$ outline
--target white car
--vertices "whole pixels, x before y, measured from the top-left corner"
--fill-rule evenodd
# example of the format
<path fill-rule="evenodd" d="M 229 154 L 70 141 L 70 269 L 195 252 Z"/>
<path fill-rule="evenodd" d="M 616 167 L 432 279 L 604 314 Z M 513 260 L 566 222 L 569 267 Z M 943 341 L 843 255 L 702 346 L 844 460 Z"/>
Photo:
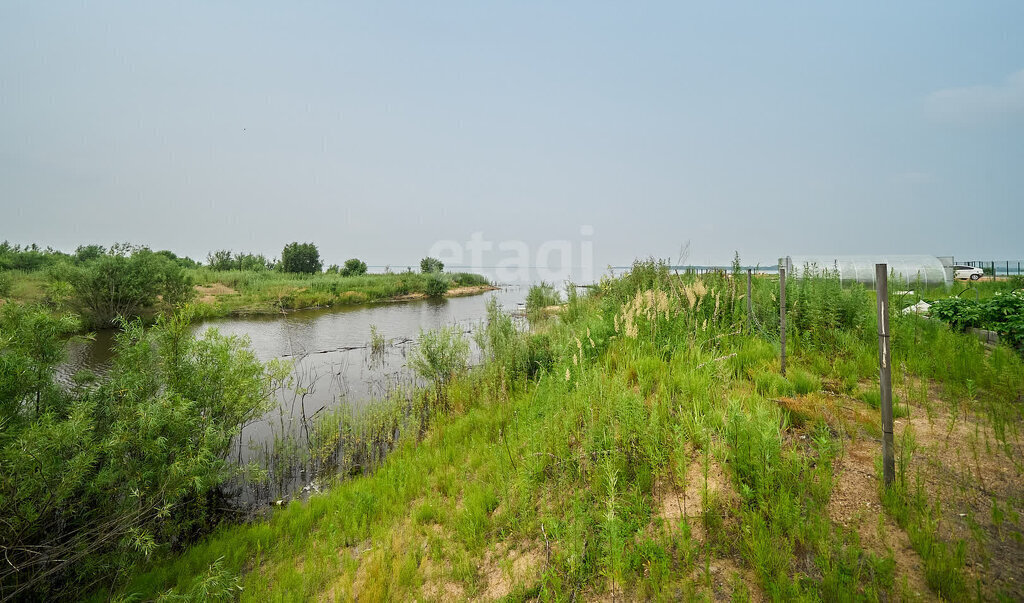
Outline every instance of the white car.
<path fill-rule="evenodd" d="M 953 265 L 954 278 L 962 280 L 970 279 L 975 281 L 980 279 L 984 273 L 983 268 L 961 265 Z"/>

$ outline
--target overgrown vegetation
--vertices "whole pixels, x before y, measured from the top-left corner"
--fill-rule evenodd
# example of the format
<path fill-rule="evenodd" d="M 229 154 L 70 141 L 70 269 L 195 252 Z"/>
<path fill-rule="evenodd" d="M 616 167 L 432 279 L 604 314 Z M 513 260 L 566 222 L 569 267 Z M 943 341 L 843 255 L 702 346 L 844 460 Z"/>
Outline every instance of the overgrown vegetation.
<path fill-rule="evenodd" d="M 0 598 L 31 599 L 77 598 L 85 588 L 118 581 L 125 571 L 156 550 L 179 549 L 219 523 L 218 487 L 238 470 L 224 460 L 231 440 L 245 424 L 264 413 L 276 374 L 256 360 L 243 339 L 220 336 L 214 329 L 197 338 L 191 335 L 188 313 L 160 318 L 152 329 L 144 329 L 139 321 L 122 322 L 113 369 L 103 379 L 81 374 L 71 386 L 57 385 L 54 371 L 64 357 L 65 338 L 79 327 L 71 315 L 55 317 L 43 309 L 8 303 L 0 309 L 0 549 L 6 562 L 0 568 Z"/>
<path fill-rule="evenodd" d="M 844 289 L 826 276 L 791 282 L 788 379 L 778 374 L 777 279 L 757 278 L 753 284 L 754 316 L 747 327 L 745 288 L 730 275 L 677 275 L 658 262 L 640 262 L 621 279 L 606 280 L 588 297 L 572 295 L 558 318 L 531 334 L 492 305 L 486 327 L 475 335 L 485 360 L 479 368 L 462 373 L 459 337 L 450 332 L 424 337 L 414 364 L 434 386 L 416 396 L 399 398 L 375 429 L 392 452 L 371 474 L 341 482 L 328 492 L 252 525 L 227 527 L 182 553 L 166 552 L 117 591 L 127 596 L 187 596 L 212 575 L 239 581 L 241 598 L 318 597 L 368 600 L 485 597 L 560 599 L 613 597 L 691 599 L 713 597 L 831 600 L 977 596 L 1021 598 L 1022 577 L 1021 409 L 1024 369 L 1020 356 L 1004 346 L 988 351 L 978 340 L 916 315 L 892 315 L 893 377 L 904 419 L 898 421 L 898 485 L 886 490 L 879 484 L 878 413 L 865 393 L 878 389 L 877 343 L 873 293 L 858 287 Z M 400 427 L 432 401 L 444 419 Z M 957 473 L 944 469 L 962 448 Z"/>
<path fill-rule="evenodd" d="M 471 273 L 442 273 L 443 264 L 428 261 L 428 272 L 368 274 L 366 262 L 352 257 L 341 266 L 333 265 L 321 274 L 319 252 L 313 244 L 290 243 L 282 252 L 282 261 L 276 262 L 262 255 L 219 250 L 209 253 L 206 267 L 166 250 L 154 252 L 145 247 L 119 243 L 106 248 L 98 244 L 79 246 L 73 255 L 47 248 L 13 246 L 5 242 L 0 245 L 0 299 L 41 304 L 57 315 L 69 310 L 81 315 L 85 327 L 100 328 L 112 327 L 118 317 L 142 317 L 149 321 L 190 301 L 199 301 L 192 315 L 198 319 L 235 314 L 272 313 L 288 310 L 366 303 L 410 296 L 444 297 L 451 287 L 477 287 L 476 293 L 490 285 L 484 277 Z M 460 294 L 474 293 L 463 289 Z"/>
<path fill-rule="evenodd" d="M 559 292 L 549 283 L 543 282 L 539 284 L 531 286 L 528 292 L 525 302 L 527 315 L 534 321 L 540 319 L 547 308 L 561 304 L 561 298 Z"/>

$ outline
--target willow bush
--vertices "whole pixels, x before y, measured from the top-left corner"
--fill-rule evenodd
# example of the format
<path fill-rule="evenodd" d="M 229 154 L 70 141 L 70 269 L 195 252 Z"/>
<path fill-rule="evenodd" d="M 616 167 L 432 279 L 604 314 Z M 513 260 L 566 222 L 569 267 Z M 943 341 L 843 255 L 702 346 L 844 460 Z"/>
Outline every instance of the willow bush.
<path fill-rule="evenodd" d="M 146 330 L 138 320 L 122 322 L 123 331 L 117 338 L 114 363 L 108 377 L 80 379 L 69 387 L 57 386 L 54 370 L 64 357 L 65 337 L 78 328 L 71 317 L 55 317 L 45 310 L 8 304 L 0 312 L 0 540 L 5 562 L 0 570 L 0 596 L 27 599 L 71 598 L 84 586 L 113 582 L 120 572 L 159 549 L 182 546 L 210 530 L 217 520 L 217 488 L 237 470 L 224 461 L 231 441 L 243 425 L 265 412 L 275 376 L 255 358 L 244 339 L 223 336 L 211 329 L 198 338 L 190 334 L 187 313 L 158 319 L 156 326 Z"/>

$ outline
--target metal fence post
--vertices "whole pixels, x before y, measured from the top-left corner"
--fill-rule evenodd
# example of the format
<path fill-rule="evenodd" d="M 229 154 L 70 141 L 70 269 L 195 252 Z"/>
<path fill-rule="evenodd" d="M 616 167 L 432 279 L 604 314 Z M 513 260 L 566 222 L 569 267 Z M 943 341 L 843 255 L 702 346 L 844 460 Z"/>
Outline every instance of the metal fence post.
<path fill-rule="evenodd" d="M 779 268 L 780 282 L 780 332 L 781 354 L 781 375 L 785 377 L 786 371 L 786 270 L 783 266 Z"/>
<path fill-rule="evenodd" d="M 889 332 L 889 307 L 887 279 L 888 273 L 887 264 L 879 263 L 876 267 L 876 290 L 878 321 L 880 377 L 881 414 L 883 438 L 883 468 L 884 482 L 887 487 L 892 484 L 894 477 L 894 449 L 891 368 L 890 341 Z"/>

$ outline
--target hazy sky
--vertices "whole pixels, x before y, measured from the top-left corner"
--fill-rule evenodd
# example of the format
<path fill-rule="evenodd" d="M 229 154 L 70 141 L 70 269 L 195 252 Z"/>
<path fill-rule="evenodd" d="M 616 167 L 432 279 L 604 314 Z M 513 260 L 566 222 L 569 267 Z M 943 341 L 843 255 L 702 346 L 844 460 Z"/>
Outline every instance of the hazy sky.
<path fill-rule="evenodd" d="M 596 2 L 216 3 L 3 2 L 0 6 L 0 238 L 72 249 L 80 243 L 128 240 L 201 258 L 211 249 L 251 250 L 276 256 L 289 240 L 316 242 L 329 263 L 357 255 L 373 265 L 415 262 L 439 239 L 467 241 L 475 231 L 491 242 L 523 240 L 533 253 L 547 239 L 590 240 L 598 265 L 627 263 L 639 255 L 674 256 L 688 239 L 691 262 L 728 262 L 737 249 L 745 261 L 767 263 L 786 253 L 914 252 L 993 260 L 1024 257 L 1024 2 L 935 2 L 767 3 Z"/>

